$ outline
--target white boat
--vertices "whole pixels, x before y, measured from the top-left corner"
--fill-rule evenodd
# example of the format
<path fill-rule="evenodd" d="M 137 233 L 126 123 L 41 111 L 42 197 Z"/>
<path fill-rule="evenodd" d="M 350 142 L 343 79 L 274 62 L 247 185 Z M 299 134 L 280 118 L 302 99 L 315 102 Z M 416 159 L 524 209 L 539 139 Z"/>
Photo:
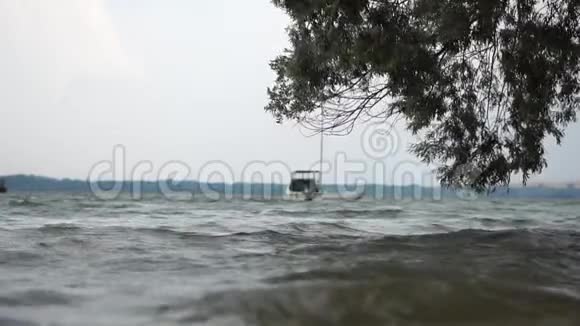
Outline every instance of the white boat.
<path fill-rule="evenodd" d="M 318 180 L 321 173 L 320 171 L 315 171 L 306 170 L 302 171 L 296 171 L 292 173 L 292 177 L 291 182 L 289 186 L 288 193 L 288 199 L 298 201 L 310 201 L 321 198 L 322 192 L 320 186 L 317 181 Z"/>
<path fill-rule="evenodd" d="M 316 177 L 321 173 L 318 171 L 296 171 L 292 173 L 292 179 L 287 194 L 286 199 L 292 201 L 315 201 L 319 200 L 330 201 L 357 201 L 362 199 L 365 193 L 364 190 L 359 192 L 331 193 L 324 193 L 320 184 L 316 181 L 321 179 Z"/>
<path fill-rule="evenodd" d="M 348 201 L 358 201 L 365 195 L 364 191 L 358 193 L 338 194 L 324 194 L 322 190 L 323 153 L 324 145 L 324 130 L 321 126 L 320 136 L 320 171 L 310 170 L 301 170 L 293 172 L 291 176 L 291 182 L 289 186 L 286 198 L 287 200 L 296 201 L 331 200 Z"/>

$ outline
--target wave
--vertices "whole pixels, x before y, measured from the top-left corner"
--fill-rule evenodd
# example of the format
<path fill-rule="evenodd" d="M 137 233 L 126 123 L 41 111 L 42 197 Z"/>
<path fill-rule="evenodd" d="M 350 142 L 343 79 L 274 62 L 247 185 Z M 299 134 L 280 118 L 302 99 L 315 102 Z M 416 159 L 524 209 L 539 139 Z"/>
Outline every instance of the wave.
<path fill-rule="evenodd" d="M 555 201 L 551 204 L 554 206 L 560 207 L 573 206 L 580 206 L 580 200 L 574 199 L 572 200 L 567 200 Z"/>
<path fill-rule="evenodd" d="M 9 318 L 1 317 L 0 315 L 0 325 L 13 326 L 37 326 L 41 325 L 33 322 Z"/>
<path fill-rule="evenodd" d="M 279 241 L 285 241 L 289 239 L 306 239 L 341 237 L 345 238 L 352 237 L 368 232 L 356 229 L 342 223 L 321 222 L 317 223 L 289 223 L 278 225 L 274 227 L 266 229 L 250 231 L 230 232 L 225 232 L 216 226 L 213 228 L 217 231 L 210 233 L 204 233 L 168 228 L 149 228 L 123 229 L 163 237 L 173 237 L 181 239 L 230 240 L 237 240 L 242 241 L 248 239 L 268 240 L 273 244 Z"/>
<path fill-rule="evenodd" d="M 75 224 L 67 223 L 58 223 L 56 224 L 48 224 L 41 226 L 41 227 L 37 229 L 42 232 L 52 232 L 75 231 L 79 231 L 84 229 L 84 227 Z"/>
<path fill-rule="evenodd" d="M 494 230 L 468 229 L 446 233 L 442 233 L 419 235 L 397 236 L 389 236 L 377 241 L 391 242 L 410 243 L 418 245 L 425 244 L 423 245 L 442 246 L 451 244 L 480 245 L 497 245 L 495 246 L 525 244 L 534 247 L 539 247 L 551 244 L 558 244 L 564 248 L 573 243 L 580 241 L 580 233 L 572 230 L 532 229 L 519 229 Z"/>
<path fill-rule="evenodd" d="M 298 223 L 297 222 L 284 224 L 282 227 L 291 231 L 291 234 L 296 235 L 310 235 L 314 234 L 320 237 L 345 236 L 345 237 L 358 235 L 363 234 L 373 234 L 369 232 L 357 229 L 346 224 L 342 222 L 328 222 L 306 223 Z"/>
<path fill-rule="evenodd" d="M 8 201 L 8 205 L 12 207 L 35 207 L 48 206 L 48 204 L 44 202 L 36 201 L 35 199 L 31 198 L 26 198 L 22 199 L 15 199 Z"/>
<path fill-rule="evenodd" d="M 380 207 L 373 209 L 346 209 L 328 210 L 327 213 L 331 214 L 335 214 L 341 217 L 356 218 L 390 218 L 397 217 L 399 213 L 404 212 L 402 207 Z"/>
<path fill-rule="evenodd" d="M 23 320 L 8 318 L 0 317 L 0 325 L 11 326 L 38 326 L 39 324 Z"/>
<path fill-rule="evenodd" d="M 131 272 L 137 272 L 141 273 L 146 272 L 152 272 L 187 271 L 198 270 L 202 268 L 208 268 L 212 267 L 205 264 L 201 264 L 196 260 L 184 257 L 165 255 L 158 255 L 156 256 L 150 255 L 148 256 L 120 257 L 111 257 L 101 262 L 101 267 L 104 268 L 105 272 L 122 273 Z M 136 252 L 135 248 L 131 248 L 131 252 Z"/>
<path fill-rule="evenodd" d="M 379 276 L 396 265 L 412 266 L 430 273 L 453 273 L 458 270 L 477 274 L 477 277 L 489 277 L 493 275 L 512 278 L 516 281 L 527 279 L 534 283 L 534 278 L 540 277 L 564 284 L 571 281 L 576 282 L 580 291 L 580 274 L 574 271 L 580 270 L 580 233 L 572 231 L 536 230 L 512 230 L 500 231 L 465 230 L 454 232 L 436 234 L 399 236 L 386 236 L 370 238 L 358 238 L 350 240 L 346 237 L 342 237 L 336 241 L 307 242 L 289 249 L 288 253 L 294 255 L 315 256 L 322 260 L 336 261 L 339 267 L 337 275 L 368 275 Z M 313 274 L 287 275 L 294 280 L 312 280 Z M 360 270 L 343 269 L 344 262 L 349 262 L 352 266 L 362 264 Z M 328 268 L 313 271 L 328 276 Z"/>
<path fill-rule="evenodd" d="M 522 218 L 498 218 L 480 217 L 476 217 L 471 219 L 471 221 L 478 223 L 484 227 L 489 228 L 517 228 L 532 227 L 538 225 L 538 222 L 532 219 Z"/>
<path fill-rule="evenodd" d="M 166 238 L 168 237 L 183 240 L 199 240 L 208 241 L 212 240 L 221 241 L 232 239 L 233 240 L 244 240 L 248 238 L 267 239 L 274 241 L 277 239 L 281 239 L 285 237 L 289 237 L 292 235 L 272 230 L 263 230 L 248 232 L 231 232 L 227 233 L 223 232 L 207 233 L 194 232 L 190 231 L 167 228 L 115 228 L 130 232 L 130 231 Z"/>
<path fill-rule="evenodd" d="M 31 251 L 17 250 L 4 250 L 0 249 L 0 265 L 12 265 L 10 266 L 18 265 L 29 265 L 37 262 L 43 258 L 43 256 L 37 253 Z"/>
<path fill-rule="evenodd" d="M 244 240 L 250 238 L 252 239 L 263 240 L 280 241 L 289 239 L 294 237 L 294 235 L 290 233 L 286 233 L 268 229 L 266 230 L 257 231 L 249 232 L 240 232 L 228 234 L 221 235 L 216 237 L 223 239 L 242 239 Z"/>
<path fill-rule="evenodd" d="M 426 325 L 559 325 L 567 326 L 578 325 L 580 319 L 577 310 L 580 300 L 563 292 L 547 290 L 543 287 L 523 285 L 508 285 L 503 283 L 465 278 L 449 278 L 409 273 L 393 277 L 389 275 L 376 279 L 352 281 L 312 282 L 250 290 L 232 290 L 214 293 L 197 300 L 179 302 L 158 308 L 158 314 L 164 319 L 185 323 L 197 323 L 218 324 L 225 319 L 233 324 L 256 325 Z"/>
<path fill-rule="evenodd" d="M 331 220 L 311 222 L 293 222 L 274 224 L 262 229 L 235 232 L 229 231 L 232 226 L 215 222 L 206 222 L 202 224 L 192 224 L 189 228 L 165 227 L 97 226 L 87 226 L 70 223 L 62 223 L 46 224 L 34 229 L 24 229 L 44 232 L 73 233 L 77 232 L 81 233 L 85 230 L 106 234 L 113 232 L 120 233 L 140 233 L 160 237 L 172 237 L 182 239 L 231 239 L 252 237 L 257 238 L 268 238 L 274 243 L 287 237 L 310 239 L 332 238 L 336 237 L 369 239 L 369 243 L 384 243 L 388 245 L 411 243 L 415 245 L 427 244 L 437 246 L 460 243 L 471 244 L 522 242 L 535 243 L 539 245 L 576 241 L 580 242 L 580 234 L 573 230 L 564 230 L 533 228 L 521 228 L 521 226 L 531 226 L 535 224 L 524 219 L 504 220 L 504 221 L 485 218 L 475 219 L 483 224 L 506 227 L 506 230 L 493 230 L 473 229 L 455 230 L 444 225 L 431 223 L 425 230 L 437 229 L 433 233 L 404 235 L 389 235 L 356 228 L 356 222 L 335 221 Z"/>
<path fill-rule="evenodd" d="M 395 206 L 389 206 L 385 207 L 380 207 L 368 209 L 363 208 L 359 209 L 353 208 L 330 208 L 302 209 L 271 209 L 260 211 L 258 215 L 278 216 L 301 217 L 306 217 L 320 214 L 331 215 L 338 217 L 361 218 L 392 217 L 396 217 L 396 214 L 404 211 L 403 208 Z"/>
<path fill-rule="evenodd" d="M 60 292 L 41 290 L 29 290 L 29 291 L 6 294 L 0 297 L 0 306 L 8 307 L 29 306 L 43 306 L 66 305 L 72 304 L 73 302 L 78 300 L 79 298 L 70 296 Z"/>

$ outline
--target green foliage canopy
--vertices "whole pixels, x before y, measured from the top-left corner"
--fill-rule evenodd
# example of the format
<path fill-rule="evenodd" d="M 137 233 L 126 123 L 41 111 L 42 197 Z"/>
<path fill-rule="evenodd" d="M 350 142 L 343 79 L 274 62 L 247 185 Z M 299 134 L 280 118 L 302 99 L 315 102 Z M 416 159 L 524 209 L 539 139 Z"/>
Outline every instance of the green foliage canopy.
<path fill-rule="evenodd" d="M 567 125 L 575 120 L 580 98 L 580 0 L 272 0 L 275 5 L 285 10 L 292 20 L 288 30 L 291 47 L 271 62 L 271 66 L 277 75 L 276 83 L 268 91 L 270 101 L 266 108 L 279 121 L 294 120 L 337 133 L 349 133 L 356 121 L 403 119 L 419 141 L 410 148 L 423 162 L 439 164 L 438 174 L 443 184 L 468 186 L 482 190 L 509 183 L 512 175 L 521 174 L 524 184 L 532 174 L 539 173 L 547 166 L 544 145 L 545 138 L 552 137 L 560 144 Z"/>

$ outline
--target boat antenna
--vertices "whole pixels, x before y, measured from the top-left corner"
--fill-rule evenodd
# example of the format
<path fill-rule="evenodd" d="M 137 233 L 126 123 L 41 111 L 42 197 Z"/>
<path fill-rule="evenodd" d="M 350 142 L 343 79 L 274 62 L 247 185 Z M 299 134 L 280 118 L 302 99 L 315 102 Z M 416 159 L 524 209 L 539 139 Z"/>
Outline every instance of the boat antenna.
<path fill-rule="evenodd" d="M 319 165 L 320 163 L 319 183 L 319 187 L 323 186 L 322 185 L 323 164 L 323 160 L 324 140 L 324 108 L 321 108 L 320 135 L 320 160 Z"/>

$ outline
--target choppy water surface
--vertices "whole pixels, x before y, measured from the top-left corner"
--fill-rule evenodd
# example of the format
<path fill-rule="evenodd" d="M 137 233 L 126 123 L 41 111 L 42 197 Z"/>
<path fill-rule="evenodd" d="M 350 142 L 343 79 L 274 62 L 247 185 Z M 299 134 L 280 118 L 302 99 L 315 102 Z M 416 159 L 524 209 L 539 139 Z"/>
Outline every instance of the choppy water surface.
<path fill-rule="evenodd" d="M 11 194 L 0 197 L 0 325 L 521 325 L 580 325 L 580 202 L 540 201 L 342 202 L 299 203 L 242 201 L 220 202 L 174 202 L 155 197 L 140 201 L 121 200 L 102 202 L 83 195 L 38 194 L 31 197 Z"/>

